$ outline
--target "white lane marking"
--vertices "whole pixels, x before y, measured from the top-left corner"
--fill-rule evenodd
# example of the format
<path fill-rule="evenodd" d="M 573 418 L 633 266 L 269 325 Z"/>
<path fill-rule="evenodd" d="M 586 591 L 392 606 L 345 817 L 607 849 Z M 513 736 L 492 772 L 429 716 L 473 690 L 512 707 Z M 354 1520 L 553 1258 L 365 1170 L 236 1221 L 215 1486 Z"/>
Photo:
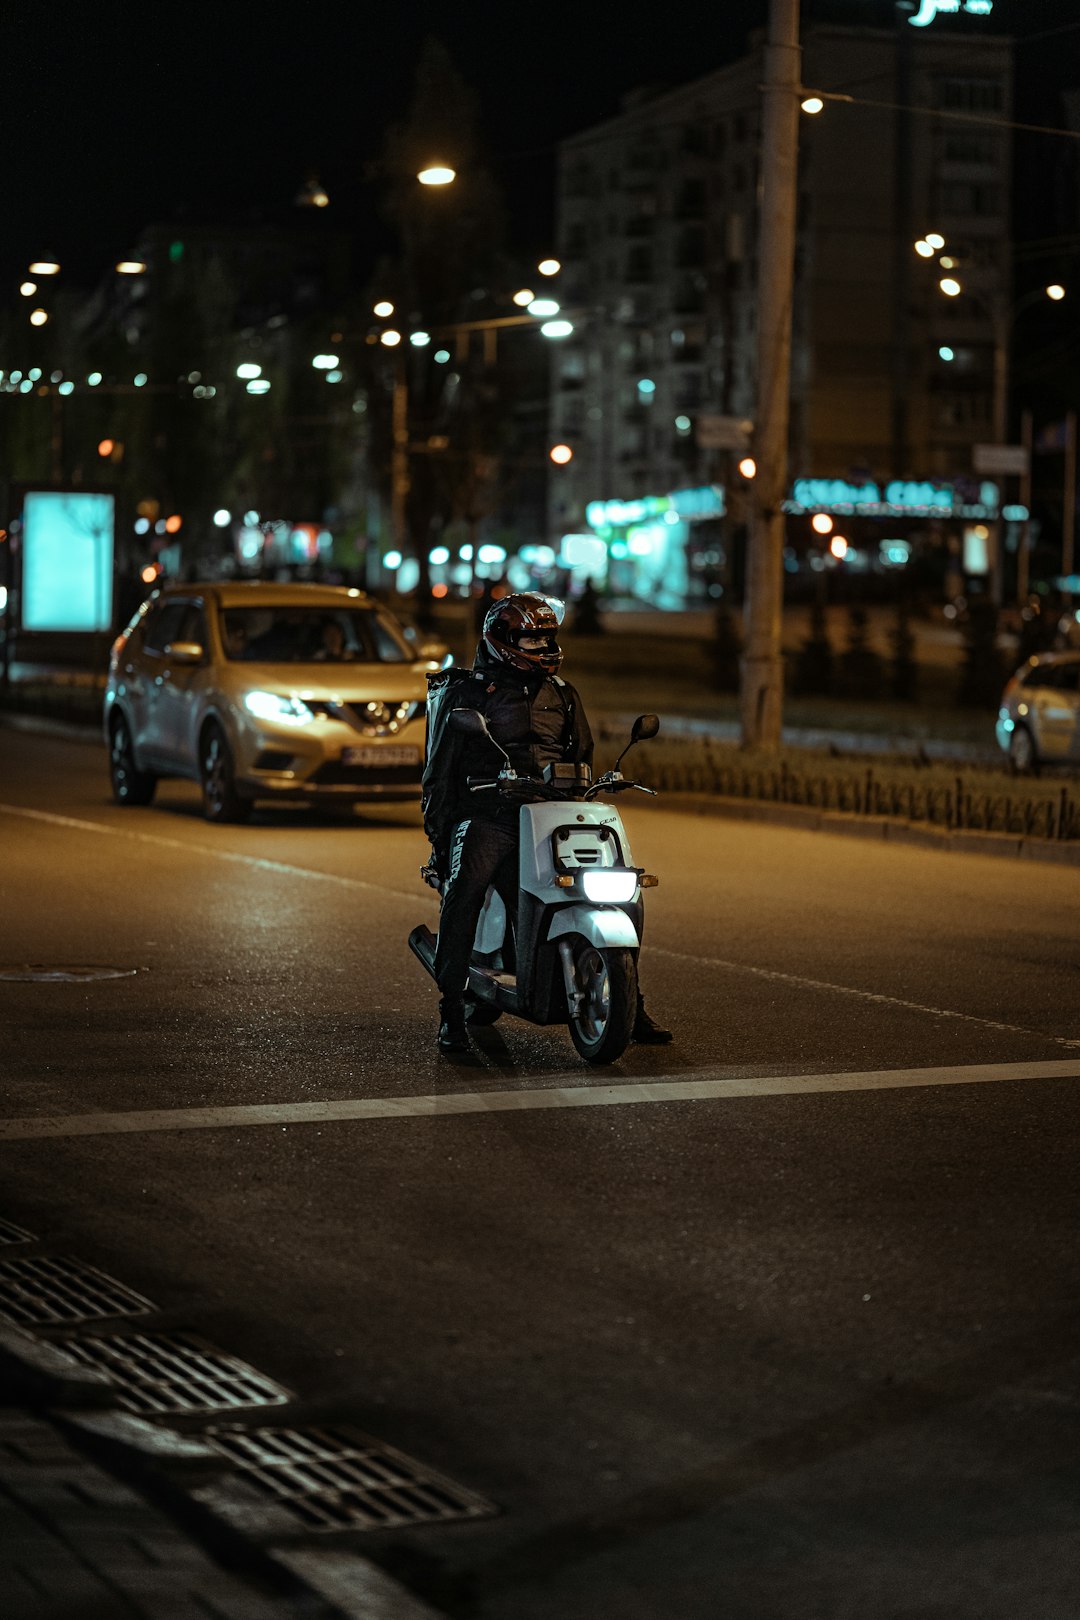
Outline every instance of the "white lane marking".
<path fill-rule="evenodd" d="M 591 1086 L 568 1085 L 534 1089 L 347 1099 L 316 1102 L 201 1107 L 23 1118 L 0 1121 L 0 1141 L 267 1126 L 282 1126 L 384 1119 L 621 1106 L 650 1103 L 701 1102 L 766 1096 L 865 1091 L 1051 1079 L 1080 1079 L 1080 1060 L 1048 1060 L 1020 1063 L 752 1077 L 718 1077 L 715 1068 L 695 1071 L 667 1080 Z"/>
<path fill-rule="evenodd" d="M 998 1031 L 1038 1039 L 1073 1050 L 1080 1050 L 1080 1039 L 1047 1034 L 1038 1030 L 915 1002 L 881 993 L 801 976 L 730 960 L 675 951 L 650 944 L 647 948 L 648 954 L 751 975 L 805 989 L 828 992 L 860 998 L 876 1004 L 895 1007 L 925 1015 L 967 1022 Z"/>
<path fill-rule="evenodd" d="M 62 827 L 128 839 L 153 846 L 240 864 L 281 875 L 307 878 L 350 889 L 389 895 L 412 901 L 430 896 L 432 892 L 418 884 L 417 891 L 402 891 L 388 886 L 302 867 L 233 851 L 212 849 L 198 844 L 126 828 L 117 828 L 87 820 L 0 803 L 0 813 L 31 819 Z"/>

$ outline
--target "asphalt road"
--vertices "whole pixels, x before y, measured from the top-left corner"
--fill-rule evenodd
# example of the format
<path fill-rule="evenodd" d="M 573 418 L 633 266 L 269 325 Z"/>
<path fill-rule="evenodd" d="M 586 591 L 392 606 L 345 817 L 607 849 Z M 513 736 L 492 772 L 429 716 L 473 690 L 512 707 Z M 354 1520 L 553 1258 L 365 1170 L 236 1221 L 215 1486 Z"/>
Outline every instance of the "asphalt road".
<path fill-rule="evenodd" d="M 90 983 L 0 983 L 3 1085 L 0 1213 L 150 1295 L 171 1327 L 194 1330 L 297 1392 L 294 1420 L 349 1420 L 498 1503 L 498 1517 L 355 1540 L 432 1601 L 474 1620 L 837 1620 L 900 1616 L 931 1620 L 1074 1620 L 1080 1609 L 1079 1130 L 1078 872 L 623 806 L 638 862 L 662 875 L 650 901 L 642 976 L 653 1011 L 677 1031 L 674 1047 L 636 1050 L 607 1072 L 580 1065 L 565 1033 L 503 1022 L 479 1037 L 476 1058 L 451 1065 L 434 1051 L 435 992 L 405 947 L 409 927 L 435 913 L 416 871 L 427 850 L 411 808 L 332 820 L 268 811 L 244 829 L 207 826 L 191 785 L 164 784 L 156 807 L 123 811 L 110 804 L 102 751 L 88 744 L 0 731 L 0 965 L 111 966 L 136 972 Z"/>

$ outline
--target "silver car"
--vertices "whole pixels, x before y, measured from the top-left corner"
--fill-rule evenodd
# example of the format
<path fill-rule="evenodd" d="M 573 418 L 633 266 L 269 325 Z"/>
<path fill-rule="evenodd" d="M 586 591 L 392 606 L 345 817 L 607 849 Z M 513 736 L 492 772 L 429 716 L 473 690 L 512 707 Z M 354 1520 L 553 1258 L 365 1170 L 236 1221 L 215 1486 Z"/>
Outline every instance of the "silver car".
<path fill-rule="evenodd" d="M 161 777 L 189 777 L 201 782 L 206 817 L 219 822 L 245 820 L 255 800 L 331 802 L 416 800 L 419 796 L 425 732 L 426 673 L 438 666 L 383 607 L 355 589 L 245 582 L 167 587 L 145 603 L 113 646 L 104 704 L 104 723 L 114 798 L 122 805 L 148 804 Z"/>
<path fill-rule="evenodd" d="M 997 742 L 1020 772 L 1037 770 L 1040 764 L 1080 762 L 1080 650 L 1042 653 L 1032 658 L 1013 675 L 1003 693 L 996 726 Z"/>

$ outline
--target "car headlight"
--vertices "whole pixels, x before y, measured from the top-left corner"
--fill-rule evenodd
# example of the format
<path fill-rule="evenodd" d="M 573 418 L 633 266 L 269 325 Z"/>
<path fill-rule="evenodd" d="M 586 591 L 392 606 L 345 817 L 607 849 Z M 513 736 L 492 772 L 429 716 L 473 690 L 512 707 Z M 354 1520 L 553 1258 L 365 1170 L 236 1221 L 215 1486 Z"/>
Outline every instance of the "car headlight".
<path fill-rule="evenodd" d="M 255 690 L 246 694 L 243 699 L 244 707 L 258 719 L 293 725 L 305 725 L 314 718 L 312 710 L 296 695 L 285 696 L 261 690 Z"/>
<path fill-rule="evenodd" d="M 582 875 L 582 884 L 586 898 L 599 902 L 624 903 L 632 900 L 638 885 L 638 877 L 635 871 L 606 869 L 585 871 Z"/>

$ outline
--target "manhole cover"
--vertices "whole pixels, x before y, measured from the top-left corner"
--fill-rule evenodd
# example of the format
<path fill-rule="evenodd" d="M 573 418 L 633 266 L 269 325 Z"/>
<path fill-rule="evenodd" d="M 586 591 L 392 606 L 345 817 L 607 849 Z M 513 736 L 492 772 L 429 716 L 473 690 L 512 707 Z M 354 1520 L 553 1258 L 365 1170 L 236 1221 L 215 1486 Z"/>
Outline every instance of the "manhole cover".
<path fill-rule="evenodd" d="M 33 1256 L 0 1261 L 0 1319 L 19 1325 L 62 1325 L 131 1314 L 143 1314 L 156 1308 L 152 1303 L 101 1271 L 74 1258 Z"/>
<path fill-rule="evenodd" d="M 94 966 L 53 966 L 42 964 L 24 964 L 15 966 L 0 966 L 0 981 L 31 982 L 87 982 L 112 979 L 137 975 L 138 969 Z"/>
<path fill-rule="evenodd" d="M 65 1343 L 64 1349 L 82 1363 L 104 1373 L 117 1389 L 117 1403 L 136 1413 L 164 1413 L 217 1410 L 287 1403 L 291 1393 L 244 1362 L 193 1336 L 165 1334 L 97 1337 L 89 1336 Z"/>
<path fill-rule="evenodd" d="M 0 1246 L 18 1244 L 34 1241 L 34 1234 L 24 1230 L 13 1223 L 0 1219 Z"/>
<path fill-rule="evenodd" d="M 211 1427 L 204 1438 L 239 1469 L 247 1482 L 293 1515 L 307 1529 L 330 1531 L 350 1529 L 371 1530 L 490 1516 L 498 1511 L 494 1505 L 406 1455 L 353 1429 L 338 1427 L 306 1429 L 249 1429 L 233 1425 Z"/>

